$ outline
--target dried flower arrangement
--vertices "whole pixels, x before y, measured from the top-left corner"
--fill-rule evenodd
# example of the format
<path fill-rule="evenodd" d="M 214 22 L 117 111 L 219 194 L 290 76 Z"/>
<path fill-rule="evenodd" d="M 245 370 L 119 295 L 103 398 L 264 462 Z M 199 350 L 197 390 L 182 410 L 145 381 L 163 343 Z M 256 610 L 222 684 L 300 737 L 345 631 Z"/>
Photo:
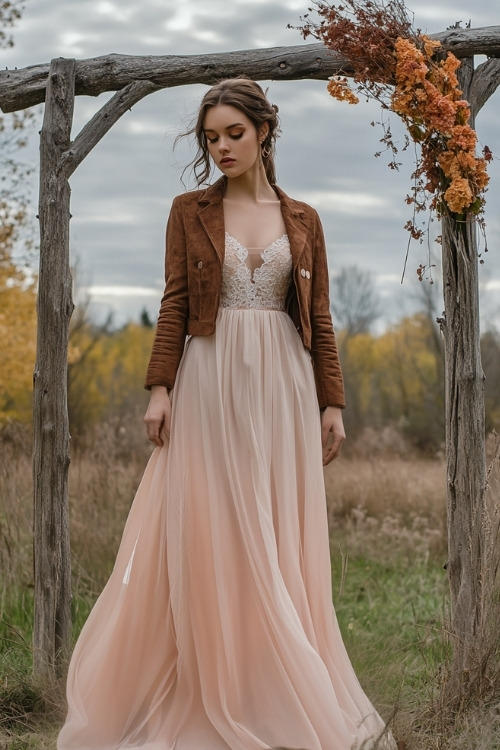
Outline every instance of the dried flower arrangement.
<path fill-rule="evenodd" d="M 449 212 L 458 220 L 478 219 L 483 212 L 485 190 L 488 183 L 487 163 L 493 156 L 486 146 L 481 157 L 476 155 L 477 139 L 476 132 L 470 124 L 470 108 L 459 87 L 456 72 L 461 63 L 453 54 L 444 51 L 440 42 L 433 40 L 414 29 L 403 0 L 343 0 L 342 4 L 331 5 L 320 0 L 309 11 L 316 11 L 321 20 L 313 22 L 307 13 L 300 28 L 304 38 L 312 36 L 346 58 L 345 72 L 352 77 L 352 87 L 347 77 L 340 75 L 329 80 L 328 91 L 336 99 L 356 104 L 359 100 L 355 92 L 378 101 L 382 107 L 397 114 L 405 125 L 408 133 L 404 148 L 412 141 L 420 146 L 413 175 L 414 183 L 406 202 L 414 208 L 413 218 L 405 224 L 413 238 L 421 240 L 424 232 L 416 225 L 415 214 L 429 208 L 441 216 Z M 396 158 L 398 150 L 387 124 L 383 123 L 384 135 L 381 141 L 392 153 L 391 168 L 398 169 Z"/>

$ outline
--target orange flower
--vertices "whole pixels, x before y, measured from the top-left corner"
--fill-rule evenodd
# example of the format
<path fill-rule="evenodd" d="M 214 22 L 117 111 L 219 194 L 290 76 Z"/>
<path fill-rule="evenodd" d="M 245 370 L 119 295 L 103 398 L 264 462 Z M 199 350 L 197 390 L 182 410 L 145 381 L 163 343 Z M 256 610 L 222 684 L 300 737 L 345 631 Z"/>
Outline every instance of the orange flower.
<path fill-rule="evenodd" d="M 476 167 L 474 177 L 475 184 L 476 184 L 479 191 L 484 191 L 489 181 L 489 176 L 487 173 L 487 163 L 485 159 L 481 158 L 476 160 Z"/>
<path fill-rule="evenodd" d="M 428 36 L 424 35 L 420 37 L 424 47 L 424 52 L 427 58 L 432 58 L 439 48 L 440 50 L 441 44 L 438 40 L 431 40 Z"/>
<path fill-rule="evenodd" d="M 356 104 L 359 102 L 359 98 L 354 94 L 349 85 L 346 78 L 335 77 L 328 80 L 327 89 L 331 96 L 340 101 L 346 101 L 351 104 Z"/>
<path fill-rule="evenodd" d="M 444 194 L 444 199 L 452 212 L 460 214 L 462 213 L 470 206 L 474 199 L 468 180 L 462 177 L 456 177 L 452 182 Z"/>
<path fill-rule="evenodd" d="M 475 151 L 477 140 L 476 132 L 468 125 L 456 125 L 452 130 L 448 143 L 449 148 L 460 149 L 473 152 Z"/>
<path fill-rule="evenodd" d="M 460 61 L 452 53 L 448 52 L 446 58 L 440 62 L 440 68 L 443 74 L 444 81 L 446 82 L 452 91 L 461 96 L 462 92 L 458 87 L 458 80 L 455 72 L 460 66 Z"/>
<path fill-rule="evenodd" d="M 440 153 L 437 158 L 438 162 L 446 177 L 452 177 L 455 161 L 455 156 L 454 152 L 448 150 Z"/>
<path fill-rule="evenodd" d="M 456 161 L 463 174 L 465 175 L 469 173 L 473 174 L 475 170 L 477 160 L 473 152 L 470 152 L 465 150 L 461 150 L 456 153 Z"/>

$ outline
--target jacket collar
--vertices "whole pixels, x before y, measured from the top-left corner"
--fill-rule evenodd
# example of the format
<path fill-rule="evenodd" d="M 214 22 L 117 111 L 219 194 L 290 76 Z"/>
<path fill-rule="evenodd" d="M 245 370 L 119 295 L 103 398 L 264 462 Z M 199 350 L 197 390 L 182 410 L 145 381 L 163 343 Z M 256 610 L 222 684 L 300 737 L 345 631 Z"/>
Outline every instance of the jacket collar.
<path fill-rule="evenodd" d="M 223 176 L 201 193 L 198 199 L 198 216 L 208 236 L 222 263 L 224 258 L 225 236 L 225 231 L 222 200 L 224 196 L 227 178 Z M 292 199 L 276 185 L 272 185 L 281 203 L 282 214 L 290 244 L 290 247 L 294 269 L 298 264 L 308 236 L 309 224 L 306 214 L 300 203 Z"/>

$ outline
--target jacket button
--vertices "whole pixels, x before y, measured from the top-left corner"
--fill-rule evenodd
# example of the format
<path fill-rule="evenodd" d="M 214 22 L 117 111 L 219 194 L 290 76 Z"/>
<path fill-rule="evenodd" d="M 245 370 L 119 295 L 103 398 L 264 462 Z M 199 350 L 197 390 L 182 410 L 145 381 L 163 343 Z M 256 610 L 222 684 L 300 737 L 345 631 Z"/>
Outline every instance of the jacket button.
<path fill-rule="evenodd" d="M 307 269 L 305 274 L 307 279 L 310 279 L 311 278 L 311 274 L 310 273 Z"/>
<path fill-rule="evenodd" d="M 306 271 L 303 267 L 300 272 L 301 275 L 304 279 L 306 276 Z"/>
<path fill-rule="evenodd" d="M 203 266 L 203 261 L 199 260 L 201 261 L 198 261 L 197 266 L 200 270 Z"/>

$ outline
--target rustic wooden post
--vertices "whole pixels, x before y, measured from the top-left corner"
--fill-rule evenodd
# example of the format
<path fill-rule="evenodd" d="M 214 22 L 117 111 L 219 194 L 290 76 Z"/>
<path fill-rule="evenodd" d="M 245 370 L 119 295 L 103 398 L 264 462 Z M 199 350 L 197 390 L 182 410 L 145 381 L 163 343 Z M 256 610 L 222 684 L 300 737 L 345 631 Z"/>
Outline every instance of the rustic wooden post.
<path fill-rule="evenodd" d="M 440 321 L 444 340 L 446 389 L 445 398 L 448 522 L 448 571 L 451 599 L 451 633 L 453 641 L 453 654 L 450 678 L 445 693 L 451 703 L 456 706 L 465 698 L 469 685 L 477 679 L 481 657 L 480 630 L 483 619 L 484 598 L 482 584 L 484 557 L 485 484 L 486 479 L 484 394 L 480 347 L 477 232 L 475 221 L 444 216 L 442 223 L 442 250 L 445 315 Z M 459 70 L 459 83 L 465 97 L 469 102 L 473 75 L 473 58 L 465 58 Z M 474 127 L 474 112 L 472 107 L 470 125 Z"/>
<path fill-rule="evenodd" d="M 69 147 L 74 101 L 75 60 L 58 59 L 51 62 L 47 85 L 45 112 L 41 134 L 41 147 L 39 213 L 41 237 L 38 300 L 37 352 L 34 373 L 34 445 L 33 468 L 34 492 L 34 558 L 35 608 L 33 641 L 35 674 L 42 678 L 51 678 L 57 670 L 71 640 L 71 574 L 69 532 L 68 490 L 69 446 L 70 440 L 67 406 L 67 356 L 69 325 L 73 309 L 71 276 L 69 260 L 70 186 L 60 168 L 62 155 Z"/>
<path fill-rule="evenodd" d="M 483 380 L 480 352 L 478 297 L 477 251 L 474 223 L 461 224 L 447 217 L 442 222 L 445 317 L 440 323 L 444 336 L 446 384 L 446 405 L 445 409 L 447 457 L 448 542 L 448 570 L 451 599 L 451 627 L 453 642 L 453 654 L 451 678 L 447 690 L 450 698 L 461 700 L 469 682 L 474 679 L 473 670 L 478 668 L 478 639 L 484 601 L 482 588 L 486 466 L 485 461 L 485 430 Z"/>
<path fill-rule="evenodd" d="M 492 598 L 488 599 L 492 541 L 487 534 L 485 428 L 483 375 L 480 347 L 477 228 L 475 222 L 444 216 L 442 223 L 442 253 L 445 314 L 440 323 L 444 341 L 446 390 L 445 401 L 448 521 L 448 569 L 451 605 L 451 631 L 453 654 L 449 679 L 443 693 L 450 706 L 456 708 L 468 699 L 471 689 L 476 694 L 482 689 L 488 660 L 492 653 L 487 624 L 498 620 L 498 602 Z M 471 108 L 471 124 L 474 128 L 476 115 L 500 84 L 500 60 L 492 56 L 475 70 L 472 57 L 462 58 L 458 74 L 460 87 Z"/>

